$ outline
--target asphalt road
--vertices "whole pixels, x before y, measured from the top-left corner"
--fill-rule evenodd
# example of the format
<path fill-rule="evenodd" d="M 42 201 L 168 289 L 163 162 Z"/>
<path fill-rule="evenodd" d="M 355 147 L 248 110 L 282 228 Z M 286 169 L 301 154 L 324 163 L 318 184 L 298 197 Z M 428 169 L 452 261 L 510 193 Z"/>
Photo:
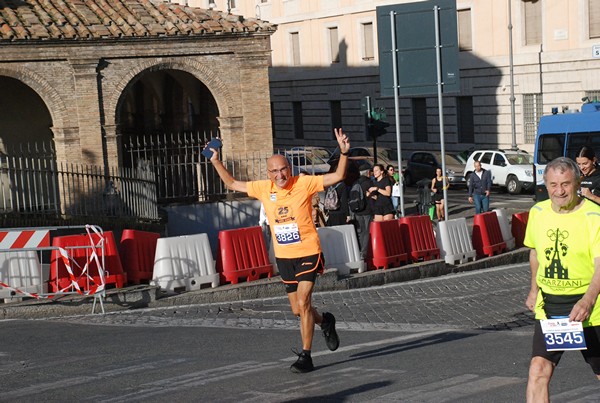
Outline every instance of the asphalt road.
<path fill-rule="evenodd" d="M 126 401 L 294 402 L 309 401 L 363 402 L 367 401 L 438 402 L 491 402 L 524 401 L 533 320 L 523 305 L 529 282 L 528 267 L 521 264 L 365 289 L 319 293 L 313 298 L 316 308 L 333 312 L 337 316 L 341 347 L 335 352 L 328 351 L 320 334 L 316 332 L 312 355 L 317 370 L 308 374 L 293 374 L 288 369 L 295 359 L 289 349 L 301 347 L 297 320 L 291 313 L 285 297 L 229 303 L 186 306 L 39 320 L 0 321 L 0 401 L 101 402 Z M 553 402 L 583 402 L 600 401 L 600 385 L 578 353 L 568 353 L 559 366 L 552 384 Z"/>

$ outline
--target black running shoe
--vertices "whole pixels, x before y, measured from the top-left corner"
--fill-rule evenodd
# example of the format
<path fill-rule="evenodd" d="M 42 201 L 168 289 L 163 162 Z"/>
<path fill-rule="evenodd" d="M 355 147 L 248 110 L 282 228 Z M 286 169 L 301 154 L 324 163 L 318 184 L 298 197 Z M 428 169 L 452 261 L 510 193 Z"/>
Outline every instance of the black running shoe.
<path fill-rule="evenodd" d="M 323 320 L 321 324 L 321 328 L 323 332 L 323 336 L 325 337 L 326 344 L 329 350 L 334 351 L 338 348 L 340 343 L 339 338 L 335 329 L 335 325 L 336 321 L 334 315 L 326 311 L 323 315 Z"/>
<path fill-rule="evenodd" d="M 291 365 L 290 370 L 295 373 L 305 373 L 310 372 L 314 370 L 314 368 L 311 356 L 304 353 L 305 352 L 296 353 L 298 357 L 297 361 Z"/>

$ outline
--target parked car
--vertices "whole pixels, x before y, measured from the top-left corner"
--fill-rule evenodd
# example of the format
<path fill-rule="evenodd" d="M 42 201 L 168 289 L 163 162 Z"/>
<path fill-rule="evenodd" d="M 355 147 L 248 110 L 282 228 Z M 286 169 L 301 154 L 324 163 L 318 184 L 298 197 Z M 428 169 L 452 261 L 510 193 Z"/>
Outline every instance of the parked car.
<path fill-rule="evenodd" d="M 331 157 L 332 153 L 330 150 L 322 147 L 310 146 L 296 146 L 287 151 L 305 151 L 310 152 L 325 160 L 326 161 Z"/>
<path fill-rule="evenodd" d="M 434 179 L 437 167 L 442 168 L 442 159 L 441 152 L 433 151 L 415 151 L 409 156 L 404 174 L 404 182 L 406 186 L 410 186 L 424 179 Z M 446 177 L 447 175 L 450 184 L 460 184 L 465 185 L 466 183 L 463 173 L 465 165 L 453 155 L 447 153 L 445 156 Z"/>
<path fill-rule="evenodd" d="M 397 169 L 398 165 L 398 161 L 397 154 L 396 150 L 390 148 L 382 147 L 377 147 L 377 163 L 383 164 L 384 166 L 391 165 Z M 360 157 L 370 161 L 373 166 L 375 162 L 374 154 L 372 147 L 351 147 L 349 151 L 349 157 L 355 157 L 359 161 L 358 157 Z M 339 159 L 339 147 L 335 149 L 330 158 L 330 160 Z"/>
<path fill-rule="evenodd" d="M 509 194 L 516 194 L 520 193 L 522 189 L 529 190 L 533 188 L 533 156 L 523 151 L 483 150 L 475 150 L 469 157 L 464 170 L 464 176 L 468 184 L 474 169 L 474 161 L 479 160 L 483 169 L 490 170 L 492 179 L 492 184 L 506 188 Z"/>
<path fill-rule="evenodd" d="M 292 168 L 292 174 L 295 176 L 302 172 L 313 175 L 318 175 L 328 173 L 330 166 L 325 159 L 320 156 L 319 150 L 303 149 L 300 150 L 293 150 L 285 151 L 284 154 L 289 161 Z"/>

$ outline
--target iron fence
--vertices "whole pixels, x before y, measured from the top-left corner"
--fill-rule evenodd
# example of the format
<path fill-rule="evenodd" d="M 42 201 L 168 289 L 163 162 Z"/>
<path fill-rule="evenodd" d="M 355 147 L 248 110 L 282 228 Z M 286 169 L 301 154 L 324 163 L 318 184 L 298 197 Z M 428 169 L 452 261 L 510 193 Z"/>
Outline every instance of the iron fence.
<path fill-rule="evenodd" d="M 159 220 L 158 206 L 173 203 L 189 203 L 213 201 L 245 196 L 227 189 L 219 178 L 211 163 L 200 152 L 212 137 L 219 137 L 219 132 L 191 133 L 135 136 L 124 137 L 123 168 L 106 168 L 57 162 L 52 144 L 26 144 L 10 151 L 10 155 L 0 154 L 0 214 L 17 213 L 24 215 L 86 216 L 127 217 L 145 220 Z M 232 155 L 222 152 L 220 157 L 226 167 L 237 180 L 253 180 L 267 178 L 266 161 L 273 153 L 270 148 L 256 152 L 243 152 Z M 292 166 L 292 174 L 296 175 L 302 172 L 317 174 L 326 172 L 328 168 L 321 150 L 309 147 L 299 147 L 291 150 L 278 149 L 274 152 L 287 156 Z"/>
<path fill-rule="evenodd" d="M 0 213 L 7 214 L 32 215 L 77 216 L 132 217 L 147 220 L 159 220 L 156 192 L 155 176 L 150 172 L 138 172 L 125 168 L 112 168 L 106 169 L 98 167 L 63 163 L 57 163 L 53 156 L 44 156 L 37 158 L 29 156 L 0 156 Z"/>
<path fill-rule="evenodd" d="M 157 199 L 159 204 L 213 201 L 229 197 L 235 197 L 234 193 L 226 188 L 220 180 L 209 160 L 201 155 L 201 151 L 211 138 L 220 137 L 218 132 L 198 132 L 194 133 L 186 133 L 134 136 L 130 136 L 124 143 L 125 154 L 124 165 L 133 168 L 138 171 L 145 171 L 154 173 L 157 185 Z M 221 158 L 225 166 L 237 179 L 246 180 L 261 178 L 266 178 L 266 160 L 272 153 L 270 149 L 264 151 L 231 155 L 221 152 Z"/>

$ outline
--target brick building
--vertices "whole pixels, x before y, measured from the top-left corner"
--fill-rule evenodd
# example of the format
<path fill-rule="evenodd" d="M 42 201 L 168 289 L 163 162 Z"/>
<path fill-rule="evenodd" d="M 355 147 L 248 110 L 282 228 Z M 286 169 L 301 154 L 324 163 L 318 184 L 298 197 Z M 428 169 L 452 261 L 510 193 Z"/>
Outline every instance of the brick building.
<path fill-rule="evenodd" d="M 270 56 L 270 36 L 276 30 L 274 25 L 256 19 L 239 17 L 223 12 L 146 0 L 0 0 L 0 138 L 6 151 L 24 142 L 53 141 L 57 161 L 105 166 L 120 166 L 123 162 L 123 140 L 128 137 L 156 133 L 219 130 L 224 139 L 225 152 L 266 150 L 272 148 L 272 137 L 268 72 Z"/>

